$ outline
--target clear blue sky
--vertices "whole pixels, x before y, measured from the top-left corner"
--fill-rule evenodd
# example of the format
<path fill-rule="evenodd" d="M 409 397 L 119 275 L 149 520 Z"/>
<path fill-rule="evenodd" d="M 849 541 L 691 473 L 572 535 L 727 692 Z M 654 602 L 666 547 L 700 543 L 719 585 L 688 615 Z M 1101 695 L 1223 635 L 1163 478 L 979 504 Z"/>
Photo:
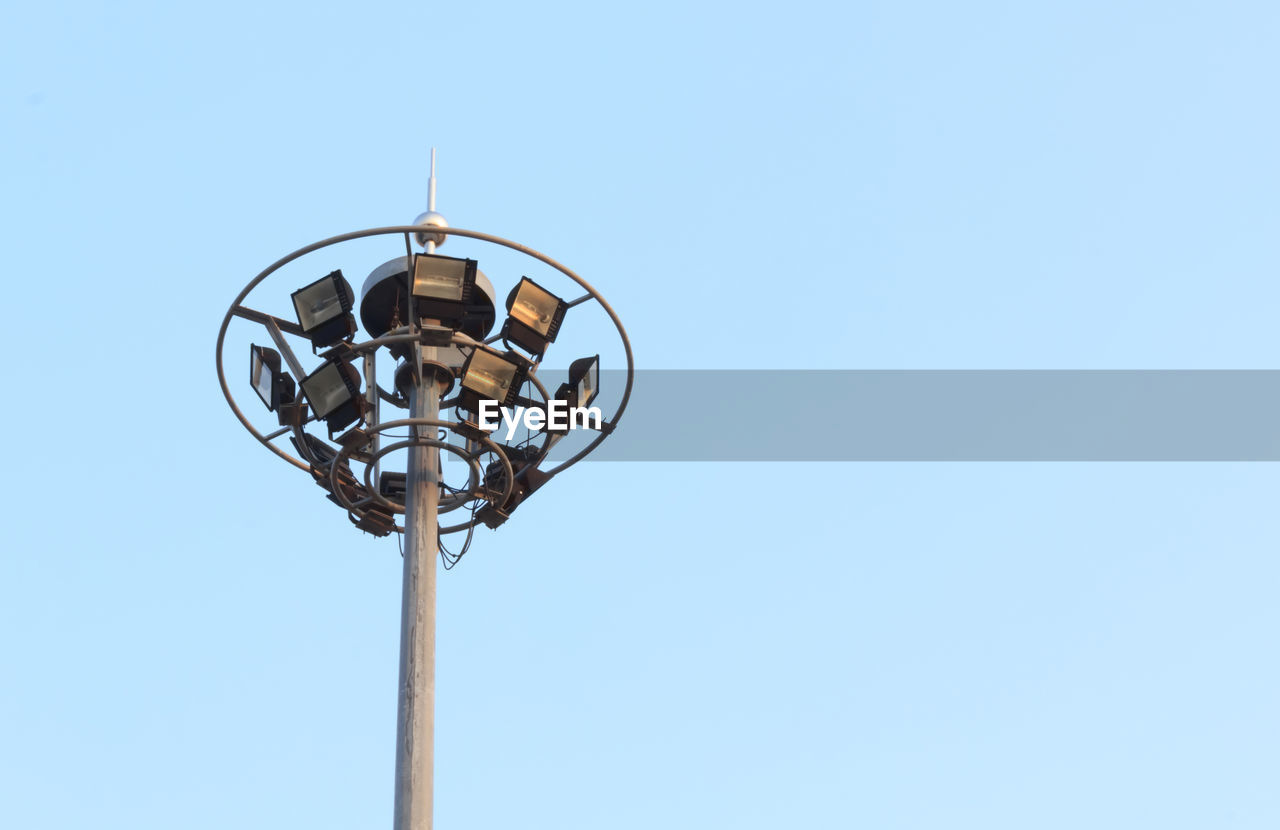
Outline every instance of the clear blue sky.
<path fill-rule="evenodd" d="M 454 225 L 511 236 L 571 264 L 601 289 L 626 321 L 642 367 L 663 368 L 1278 368 L 1280 10 L 1268 3 L 440 4 L 9 4 L 0 36 L 0 146 L 9 374 L 3 411 L 8 465 L 0 575 L 0 824 L 14 828 L 346 828 L 390 826 L 400 565 L 394 541 L 362 538 L 310 483 L 256 446 L 230 415 L 215 383 L 212 345 L 224 309 L 250 276 L 282 254 L 333 233 L 407 221 L 424 207 L 426 148 L 441 148 L 440 206 Z M 1280 825 L 1280 675 L 1276 663 L 1280 470 L 1261 464 L 628 464 L 588 464 L 561 478 L 440 581 L 437 826 L 441 828 L 1273 828 Z"/>

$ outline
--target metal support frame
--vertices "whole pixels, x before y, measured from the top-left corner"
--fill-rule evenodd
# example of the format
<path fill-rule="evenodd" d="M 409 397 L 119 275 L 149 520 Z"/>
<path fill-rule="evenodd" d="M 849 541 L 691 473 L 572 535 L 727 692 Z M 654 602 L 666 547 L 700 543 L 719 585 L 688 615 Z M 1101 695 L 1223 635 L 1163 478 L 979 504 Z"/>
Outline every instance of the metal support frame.
<path fill-rule="evenodd" d="M 419 225 L 397 225 L 351 232 L 328 238 L 294 251 L 269 266 L 250 281 L 235 299 L 224 317 L 216 343 L 216 360 L 220 386 L 232 412 L 251 435 L 276 455 L 303 471 L 309 471 L 309 464 L 270 442 L 252 423 L 237 405 L 225 376 L 223 354 L 226 337 L 231 320 L 236 317 L 247 317 L 243 302 L 255 288 L 286 265 L 320 249 L 352 240 L 382 235 L 411 235 L 423 230 Z M 432 233 L 471 239 L 501 246 L 527 255 L 555 269 L 585 289 L 611 320 L 619 336 L 625 353 L 627 374 L 621 399 L 612 417 L 605 420 L 616 426 L 628 404 L 634 383 L 634 362 L 631 344 L 619 317 L 606 300 L 584 279 L 566 266 L 536 250 L 507 239 L 478 231 L 450 227 L 446 229 L 432 229 Z M 588 456 L 608 436 L 606 430 L 576 454 L 545 473 L 552 476 L 559 474 Z M 415 334 L 389 335 L 352 345 L 352 352 L 361 354 L 391 342 L 417 339 Z M 473 346 L 475 341 L 460 335 L 454 337 L 455 344 Z"/>

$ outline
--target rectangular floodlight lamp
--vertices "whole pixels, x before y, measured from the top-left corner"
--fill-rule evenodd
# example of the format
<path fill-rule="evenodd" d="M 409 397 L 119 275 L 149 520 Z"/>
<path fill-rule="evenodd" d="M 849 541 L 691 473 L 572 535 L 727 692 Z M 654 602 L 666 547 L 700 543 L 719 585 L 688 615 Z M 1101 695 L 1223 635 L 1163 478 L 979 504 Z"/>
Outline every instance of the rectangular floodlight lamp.
<path fill-rule="evenodd" d="M 291 294 L 300 326 L 316 348 L 328 346 L 350 337 L 356 330 L 355 318 L 351 311 L 354 299 L 352 289 L 340 270 L 335 270 L 328 275 Z"/>
<path fill-rule="evenodd" d="M 293 403 L 295 394 L 295 383 L 288 373 L 280 371 L 281 358 L 278 352 L 272 349 L 251 344 L 251 385 L 270 411 L 276 411 L 280 405 Z"/>
<path fill-rule="evenodd" d="M 570 365 L 568 386 L 571 393 L 569 403 L 571 407 L 587 407 L 595 400 L 599 391 L 599 354 L 591 357 L 583 358 L 576 360 Z"/>
<path fill-rule="evenodd" d="M 416 298 L 456 303 L 465 303 L 470 301 L 476 280 L 477 266 L 476 260 L 447 257 L 431 254 L 417 254 L 414 260 L 412 293 Z"/>
<path fill-rule="evenodd" d="M 387 536 L 395 530 L 396 525 L 394 516 L 383 508 L 377 505 L 369 505 L 358 517 L 352 516 L 350 518 L 353 524 L 359 529 L 376 537 Z"/>
<path fill-rule="evenodd" d="M 380 495 L 397 502 L 404 504 L 407 490 L 407 473 L 389 472 L 381 472 L 378 485 Z"/>
<path fill-rule="evenodd" d="M 555 400 L 565 401 L 571 410 L 590 406 L 597 396 L 599 389 L 599 355 L 574 360 L 570 365 L 567 382 L 560 385 L 554 396 Z M 552 429 L 549 425 L 545 431 L 554 434 L 567 434 L 568 427 Z"/>
<path fill-rule="evenodd" d="M 451 325 L 461 321 L 474 292 L 477 272 L 477 261 L 427 254 L 417 254 L 414 259 L 411 291 L 414 297 L 418 318 L 426 320 L 437 320 Z"/>
<path fill-rule="evenodd" d="M 554 342 L 564 318 L 568 306 L 562 299 L 550 293 L 527 277 L 523 277 L 521 281 L 508 297 L 507 304 L 509 315 L 502 329 L 502 336 L 507 342 L 515 344 L 537 356 L 541 356 L 549 343 Z"/>
<path fill-rule="evenodd" d="M 301 382 L 304 393 L 317 417 L 325 421 L 332 433 L 362 418 L 364 414 L 365 402 L 360 392 L 360 379 L 356 370 L 349 364 L 327 361 Z"/>
<path fill-rule="evenodd" d="M 492 400 L 503 406 L 509 406 L 515 401 L 527 377 L 528 365 L 524 359 L 513 353 L 509 352 L 504 355 L 495 354 L 483 349 L 475 348 L 463 368 L 459 394 L 461 405 L 473 413 L 478 412 L 481 400 Z"/>
<path fill-rule="evenodd" d="M 476 512 L 476 518 L 491 529 L 495 529 L 505 522 L 519 505 L 550 479 L 548 475 L 529 463 L 512 456 L 510 460 L 516 475 L 511 494 L 503 505 L 486 504 Z M 488 466 L 484 480 L 485 488 L 492 490 L 501 490 L 505 482 L 505 471 L 501 468 L 500 463 L 495 461 Z"/>

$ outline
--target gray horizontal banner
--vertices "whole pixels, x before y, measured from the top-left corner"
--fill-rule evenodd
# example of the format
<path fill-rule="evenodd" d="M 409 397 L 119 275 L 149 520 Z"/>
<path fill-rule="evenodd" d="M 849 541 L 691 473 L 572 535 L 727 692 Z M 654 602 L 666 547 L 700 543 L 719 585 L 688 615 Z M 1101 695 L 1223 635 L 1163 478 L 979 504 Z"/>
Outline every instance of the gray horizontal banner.
<path fill-rule="evenodd" d="M 632 398 L 616 430 L 587 460 L 614 461 L 1280 461 L 1280 371 L 1257 370 L 849 371 L 649 370 L 637 372 Z M 602 372 L 600 405 L 607 416 L 616 406 L 626 373 Z M 574 435 L 551 454 L 561 458 L 581 447 L 586 436 Z"/>

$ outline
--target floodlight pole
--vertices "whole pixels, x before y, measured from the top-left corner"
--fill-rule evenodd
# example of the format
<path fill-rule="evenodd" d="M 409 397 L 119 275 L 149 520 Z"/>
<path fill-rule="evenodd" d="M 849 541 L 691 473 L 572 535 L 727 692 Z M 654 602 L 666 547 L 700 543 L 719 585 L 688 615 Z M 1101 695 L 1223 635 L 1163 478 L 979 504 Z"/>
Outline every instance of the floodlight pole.
<path fill-rule="evenodd" d="M 494 524 L 477 510 L 512 505 L 533 488 L 521 485 L 513 459 L 543 482 L 583 460 L 613 431 L 627 406 L 633 386 L 634 366 L 631 346 L 619 317 L 596 289 L 570 269 L 536 250 L 488 233 L 451 227 L 436 210 L 435 153 L 432 149 L 427 209 L 410 224 L 368 229 L 337 235 L 294 251 L 263 270 L 242 289 L 223 318 L 216 344 L 218 381 L 233 414 L 258 442 L 320 485 L 359 529 L 379 537 L 400 532 L 404 537 L 393 830 L 433 830 L 436 599 L 441 533 L 467 532 L 458 555 L 444 553 L 450 566 L 466 551 L 477 523 Z M 446 400 L 456 381 L 467 382 L 472 361 L 478 354 L 503 355 L 489 345 L 504 335 L 484 339 L 494 324 L 498 294 L 470 259 L 462 273 L 437 273 L 433 267 L 450 258 L 423 260 L 413 253 L 414 241 L 430 255 L 451 235 L 499 246 L 535 259 L 585 290 L 587 295 L 562 304 L 566 309 L 594 300 L 614 325 L 626 356 L 626 381 L 614 415 L 580 451 L 546 470 L 538 468 L 560 436 L 549 434 L 534 458 L 468 430 L 462 417 L 442 420 L 439 409 L 471 400 L 472 389 Z M 364 408 L 348 401 L 320 416 L 307 414 L 328 402 L 329 389 L 302 387 L 287 408 L 273 391 L 267 409 L 276 413 L 280 428 L 261 433 L 237 404 L 226 377 L 225 351 L 228 328 L 237 318 L 262 325 L 300 384 L 309 377 L 283 335 L 305 338 L 315 347 L 338 331 L 340 319 L 321 321 L 323 329 L 303 324 L 303 307 L 297 307 L 298 325 L 257 310 L 245 301 L 262 282 L 305 255 L 345 242 L 388 235 L 404 236 L 405 254 L 375 268 L 365 283 L 359 313 L 373 340 L 355 343 L 354 296 L 340 271 L 330 273 L 348 329 L 321 358 L 336 367 L 350 394 L 358 394 L 351 377 L 358 359 L 364 363 Z M 409 450 L 403 502 L 384 485 L 397 483 L 379 474 L 379 462 L 388 451 Z M 457 490 L 442 483 L 441 450 L 461 456 L 468 465 L 468 486 Z M 383 347 L 408 364 L 397 367 L 394 397 L 376 382 L 377 356 Z M 330 427 L 348 427 L 356 417 L 360 423 L 337 440 L 330 429 L 329 443 L 304 428 L 315 419 Z M 430 281 L 460 275 L 463 296 L 440 295 Z M 442 505 L 445 511 L 471 505 L 471 518 L 440 528 L 439 513 Z M 518 396 L 527 382 L 547 403 L 553 399 L 535 375 L 538 359 L 514 391 Z M 384 421 L 379 414 L 381 400 L 410 410 L 410 418 Z M 413 289 L 450 305 L 437 314 L 414 298 Z M 381 446 L 389 430 L 408 427 L 412 439 Z M 273 443 L 288 434 L 301 458 Z M 364 484 L 354 480 L 351 461 L 364 464 Z M 251 353 L 270 365 L 261 347 L 253 343 Z M 448 439 L 450 433 L 466 437 L 465 447 Z M 444 319 L 422 319 L 421 310 Z M 424 285 L 414 284 L 420 266 Z M 393 516 L 404 512 L 402 526 Z"/>
<path fill-rule="evenodd" d="M 409 447 L 405 501 L 405 546 L 403 572 L 394 811 L 393 830 L 431 830 L 433 823 L 436 592 L 439 539 L 438 509 L 439 499 L 439 453 L 435 448 L 415 446 Z M 410 402 L 410 418 L 438 421 L 441 389 L 435 376 L 424 370 L 424 361 L 435 362 L 437 349 L 414 343 L 411 359 L 416 360 L 415 383 Z M 435 210 L 435 151 L 433 147 L 427 209 Z M 435 427 L 414 427 L 418 437 L 434 438 Z M 417 327 L 417 312 L 411 305 L 409 325 Z M 429 238 L 424 246 L 428 254 L 435 252 L 435 242 Z"/>

